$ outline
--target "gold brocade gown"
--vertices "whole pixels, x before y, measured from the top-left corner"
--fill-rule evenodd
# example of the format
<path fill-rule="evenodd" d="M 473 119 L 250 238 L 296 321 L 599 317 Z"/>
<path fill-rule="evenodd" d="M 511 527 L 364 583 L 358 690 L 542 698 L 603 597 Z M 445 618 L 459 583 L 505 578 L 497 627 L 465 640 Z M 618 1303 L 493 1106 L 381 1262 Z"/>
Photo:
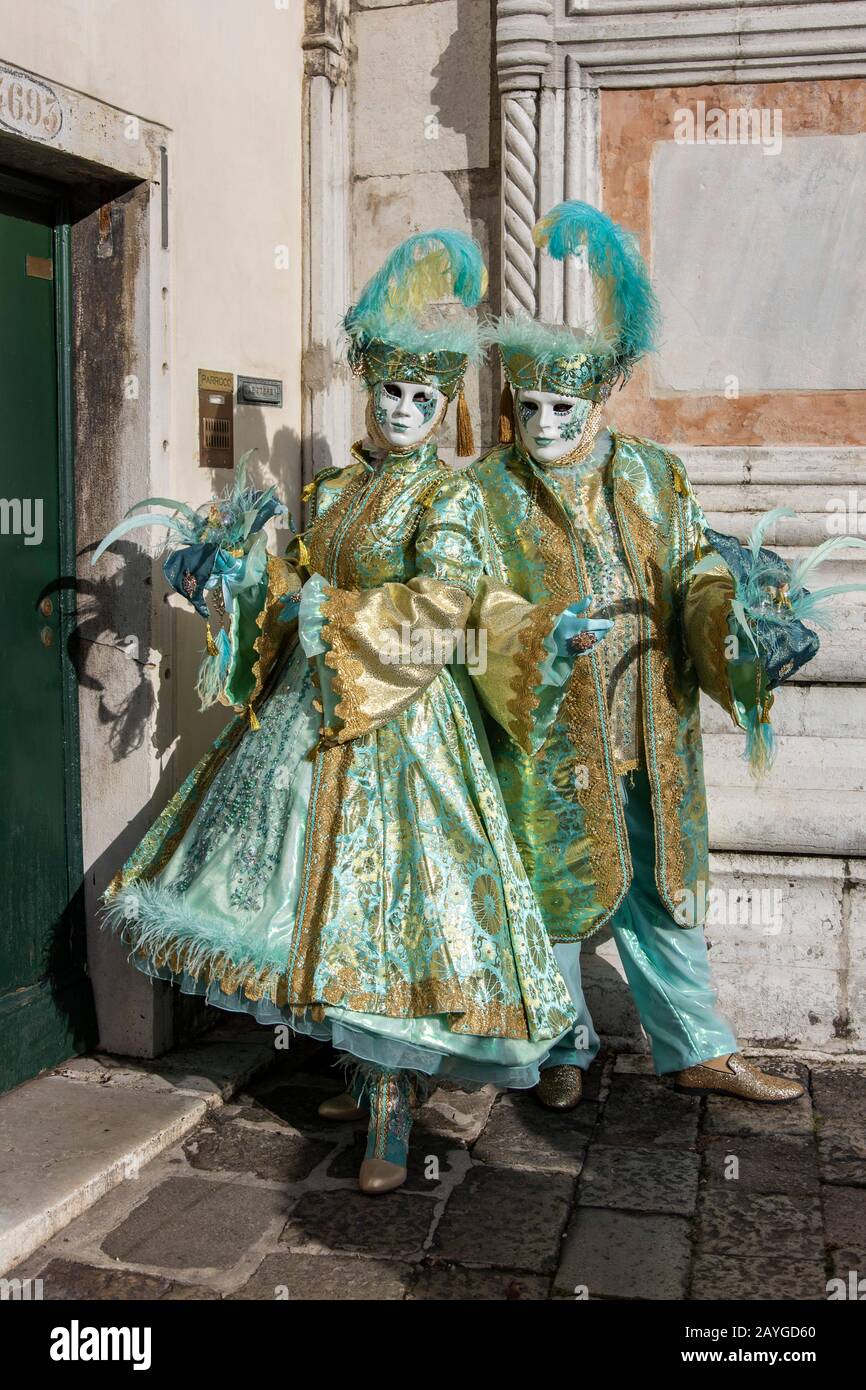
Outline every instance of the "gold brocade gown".
<path fill-rule="evenodd" d="M 242 710 L 181 788 L 113 884 L 109 916 L 126 934 L 139 967 L 225 1008 L 246 1011 L 265 1023 L 284 1022 L 374 1064 L 515 1087 L 535 1084 L 540 1063 L 572 1023 L 574 1012 L 508 826 L 469 679 L 452 657 L 469 615 L 483 560 L 483 509 L 475 483 L 442 465 L 430 443 L 412 453 L 376 458 L 357 448 L 352 464 L 317 475 L 311 525 L 281 561 L 262 554 L 258 581 L 238 607 L 226 699 Z M 516 629 L 530 626 L 531 606 L 514 596 Z M 521 679 L 531 687 L 539 675 L 524 656 Z"/>

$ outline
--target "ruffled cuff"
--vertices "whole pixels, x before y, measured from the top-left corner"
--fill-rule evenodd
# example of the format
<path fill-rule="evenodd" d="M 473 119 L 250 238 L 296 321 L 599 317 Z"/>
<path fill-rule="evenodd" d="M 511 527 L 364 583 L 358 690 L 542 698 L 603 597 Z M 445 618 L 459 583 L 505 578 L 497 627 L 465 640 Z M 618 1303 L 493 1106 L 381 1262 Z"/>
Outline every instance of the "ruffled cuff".
<path fill-rule="evenodd" d="M 327 648 L 321 634 L 325 620 L 324 609 L 326 582 L 320 574 L 316 573 L 303 584 L 298 612 L 299 638 L 306 656 L 312 658 L 324 654 Z"/>
<path fill-rule="evenodd" d="M 464 631 L 473 599 L 461 588 L 421 574 L 404 583 L 391 582 L 362 593 L 326 585 L 324 591 L 322 639 L 329 649 L 321 659 L 333 675 L 332 691 L 336 694 L 335 719 L 328 717 L 325 738 L 334 733 L 338 742 L 346 742 L 385 725 L 401 715 L 419 698 L 452 660 Z"/>
<path fill-rule="evenodd" d="M 585 599 L 570 606 L 555 619 L 553 626 L 543 639 L 543 646 L 546 654 L 540 663 L 538 673 L 539 679 L 535 692 L 538 704 L 534 711 L 532 739 L 533 745 L 532 751 L 536 751 L 547 738 L 559 712 L 567 683 L 571 676 L 575 661 L 581 653 L 574 643 L 582 634 L 594 638 L 593 646 L 605 636 L 612 626 L 611 620 L 587 617 L 590 600 Z"/>
<path fill-rule="evenodd" d="M 314 663 L 315 681 L 319 691 L 323 727 L 322 732 L 325 737 L 333 736 L 337 723 L 336 706 L 339 698 L 334 689 L 334 670 L 325 662 L 329 648 L 322 635 L 323 628 L 326 622 L 325 605 L 328 594 L 327 581 L 317 572 L 309 578 L 302 588 L 298 614 L 299 639 L 306 656 Z"/>
<path fill-rule="evenodd" d="M 541 665 L 542 684 L 560 687 L 565 684 L 570 677 L 576 657 L 581 651 L 572 644 L 582 635 L 588 635 L 595 639 L 593 645 L 602 639 L 613 625 L 610 620 L 587 617 L 591 601 L 588 597 L 572 605 L 559 615 L 544 642 L 548 655 Z"/>
<path fill-rule="evenodd" d="M 588 599 L 564 609 L 556 602 L 532 604 L 504 586 L 493 585 L 485 578 L 479 588 L 472 623 L 484 637 L 485 667 L 471 673 L 484 707 L 526 753 L 534 754 L 543 745 L 559 712 L 577 652 L 571 641 L 581 633 L 591 633 L 597 640 L 612 626 L 608 621 L 587 618 Z"/>

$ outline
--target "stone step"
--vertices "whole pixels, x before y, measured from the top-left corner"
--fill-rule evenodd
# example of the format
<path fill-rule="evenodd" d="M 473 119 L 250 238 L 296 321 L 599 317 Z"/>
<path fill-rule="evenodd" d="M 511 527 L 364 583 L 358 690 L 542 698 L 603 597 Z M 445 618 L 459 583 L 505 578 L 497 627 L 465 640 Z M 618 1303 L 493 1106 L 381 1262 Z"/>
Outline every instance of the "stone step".
<path fill-rule="evenodd" d="M 786 489 L 792 486 L 823 485 L 839 490 L 854 487 L 866 488 L 866 448 L 858 446 L 848 447 L 709 446 L 689 447 L 672 446 L 672 451 L 682 459 L 691 480 L 701 494 L 705 485 L 770 485 Z"/>
<path fill-rule="evenodd" d="M 842 517 L 852 533 L 866 537 L 866 488 L 847 487 L 821 480 L 813 480 L 808 483 L 775 484 L 714 482 L 701 484 L 696 490 L 705 512 L 761 514 L 783 505 L 792 507 L 797 513 L 819 517 L 829 526 L 838 527 Z M 827 537 L 835 533 L 835 529 L 826 529 Z"/>
<path fill-rule="evenodd" d="M 773 727 L 777 735 L 802 735 L 842 739 L 862 738 L 866 732 L 866 688 L 850 685 L 800 685 L 789 682 L 776 691 L 772 714 Z M 726 711 L 707 697 L 701 699 L 701 717 L 704 734 L 730 734 L 741 739 Z"/>
<path fill-rule="evenodd" d="M 809 791 L 807 795 L 786 790 L 770 790 L 754 785 L 740 788 L 710 788 L 708 794 L 710 846 L 718 851 L 742 851 L 758 848 L 768 853 L 866 856 L 866 797 L 859 791 L 830 789 Z"/>
<path fill-rule="evenodd" d="M 707 521 L 716 530 L 738 537 L 741 541 L 745 541 L 755 525 L 772 506 L 788 505 L 797 510 L 797 516 L 778 519 L 768 533 L 766 543 L 770 548 L 779 550 L 783 547 L 803 547 L 807 549 L 822 543 L 837 534 L 836 529 L 830 529 L 831 516 L 823 504 L 815 511 L 808 510 L 797 489 L 789 489 L 780 497 L 781 489 L 770 489 L 764 495 L 771 506 L 766 506 L 748 490 L 730 489 L 726 494 L 720 506 L 714 490 L 707 490 L 712 495 L 705 500 L 700 497 Z M 859 534 L 851 528 L 862 524 L 866 532 L 866 514 L 854 521 L 846 522 L 846 534 L 852 534 L 858 539 L 866 539 L 866 534 Z"/>
<path fill-rule="evenodd" d="M 188 1048 L 145 1063 L 104 1056 L 80 1057 L 0 1096 L 0 1275 L 5 1273 L 125 1179 L 134 1178 L 142 1166 L 193 1130 L 210 1110 L 217 1109 L 241 1086 L 275 1060 L 273 1032 L 242 1021 L 232 1021 Z"/>
<path fill-rule="evenodd" d="M 777 756 L 774 766 L 761 780 L 758 794 L 795 793 L 800 791 L 835 790 L 846 792 L 866 792 L 866 738 L 837 738 L 824 736 L 784 735 L 776 739 Z M 756 790 L 754 780 L 742 755 L 745 748 L 745 736 L 734 729 L 731 734 L 704 733 L 705 776 L 713 791 L 734 788 Z"/>
<path fill-rule="evenodd" d="M 773 727 L 777 734 L 804 734 L 811 738 L 862 738 L 866 730 L 866 688 L 855 685 L 798 685 L 790 681 L 777 690 L 773 710 Z M 737 734 L 729 713 L 705 695 L 701 700 L 701 725 L 705 734 Z"/>

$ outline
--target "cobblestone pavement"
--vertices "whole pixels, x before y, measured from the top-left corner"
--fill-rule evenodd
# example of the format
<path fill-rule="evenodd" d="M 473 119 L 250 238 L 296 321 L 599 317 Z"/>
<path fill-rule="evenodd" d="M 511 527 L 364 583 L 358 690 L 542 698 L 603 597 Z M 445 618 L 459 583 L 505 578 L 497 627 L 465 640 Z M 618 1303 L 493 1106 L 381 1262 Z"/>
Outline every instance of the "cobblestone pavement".
<path fill-rule="evenodd" d="M 399 1192 L 376 1200 L 359 1195 L 354 1179 L 363 1149 L 363 1127 L 326 1125 L 315 1112 L 322 1095 L 343 1089 L 327 1048 L 306 1044 L 178 1145 L 116 1188 L 14 1272 L 42 1279 L 45 1299 L 543 1299 L 562 1298 L 824 1300 L 829 1277 L 866 1276 L 866 1069 L 851 1063 L 806 1063 L 790 1055 L 768 1059 L 772 1068 L 807 1080 L 808 1096 L 789 1106 L 764 1108 L 730 1099 L 685 1097 L 651 1075 L 644 1057 L 603 1055 L 587 1077 L 586 1096 L 577 1111 L 562 1116 L 540 1110 L 531 1095 L 439 1089 L 431 1096 L 415 1124 L 408 1184 Z"/>

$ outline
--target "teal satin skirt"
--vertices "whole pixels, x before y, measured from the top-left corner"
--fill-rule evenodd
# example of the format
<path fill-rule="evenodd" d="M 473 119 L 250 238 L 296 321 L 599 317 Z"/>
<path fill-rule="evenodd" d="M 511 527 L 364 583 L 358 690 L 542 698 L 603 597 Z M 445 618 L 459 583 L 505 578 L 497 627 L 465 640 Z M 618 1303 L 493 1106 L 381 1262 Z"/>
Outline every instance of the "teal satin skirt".
<path fill-rule="evenodd" d="M 132 945 L 135 966 L 217 1006 L 332 1043 L 359 1061 L 480 1084 L 530 1088 L 554 1045 L 568 1032 L 575 1014 L 510 833 L 471 688 L 461 677 L 445 671 L 403 716 L 353 742 L 352 770 L 331 855 L 330 890 L 310 940 L 300 940 L 296 927 L 316 766 L 309 758 L 320 728 L 308 663 L 297 648 L 278 686 L 260 712 L 261 728 L 246 733 L 219 769 L 167 864 L 154 877 L 129 875 L 106 915 Z M 306 1007 L 269 988 L 255 996 L 214 979 L 213 962 L 253 963 L 264 978 L 282 970 L 301 951 L 309 951 L 314 1007 Z M 427 1003 L 441 987 L 451 1000 L 468 999 L 466 1018 L 459 1007 L 438 1011 Z M 465 1031 L 475 1017 L 491 1024 Z M 521 1029 L 497 1025 L 518 1019 Z"/>

